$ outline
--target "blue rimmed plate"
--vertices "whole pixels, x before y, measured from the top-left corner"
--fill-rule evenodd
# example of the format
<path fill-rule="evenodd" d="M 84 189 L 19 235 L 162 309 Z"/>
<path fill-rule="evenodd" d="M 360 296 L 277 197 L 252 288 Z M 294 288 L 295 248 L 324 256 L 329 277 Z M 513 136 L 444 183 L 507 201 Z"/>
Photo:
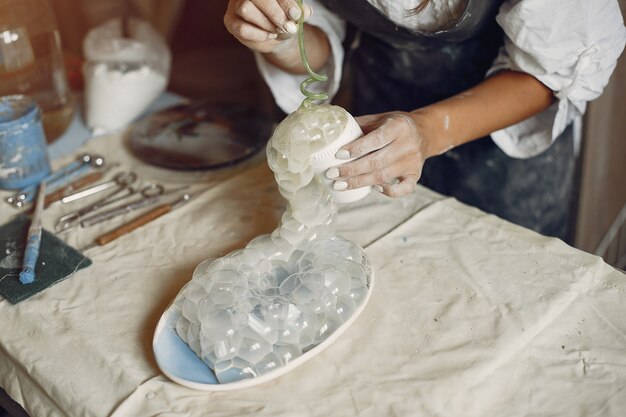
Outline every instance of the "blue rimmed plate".
<path fill-rule="evenodd" d="M 163 373 L 171 380 L 184 386 L 203 391 L 224 391 L 240 389 L 255 386 L 279 377 L 283 375 L 316 356 L 337 339 L 356 321 L 368 303 L 374 288 L 374 272 L 372 271 L 367 293 L 363 302 L 355 311 L 353 315 L 323 342 L 282 367 L 261 376 L 223 384 L 219 383 L 214 373 L 188 346 L 177 334 L 174 328 L 167 325 L 171 312 L 169 306 L 157 324 L 153 340 L 153 350 L 157 364 Z"/>

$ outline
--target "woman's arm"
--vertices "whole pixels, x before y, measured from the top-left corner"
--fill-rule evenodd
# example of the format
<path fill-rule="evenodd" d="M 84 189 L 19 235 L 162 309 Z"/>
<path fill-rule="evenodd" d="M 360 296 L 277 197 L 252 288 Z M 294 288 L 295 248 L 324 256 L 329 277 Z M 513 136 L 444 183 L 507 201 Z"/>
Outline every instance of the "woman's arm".
<path fill-rule="evenodd" d="M 451 148 L 485 136 L 493 132 L 522 121 L 547 109 L 554 101 L 553 92 L 534 77 L 524 73 L 511 71 L 501 71 L 471 89 L 450 98 L 414 111 L 412 115 L 417 124 L 424 125 L 424 134 L 429 135 L 427 157 L 438 155 Z"/>
<path fill-rule="evenodd" d="M 452 148 L 482 137 L 494 131 L 516 123 L 545 110 L 554 101 L 552 91 L 530 75 L 511 71 L 502 71 L 469 90 L 445 100 L 408 113 L 394 112 L 356 118 L 365 133 L 363 137 L 341 148 L 337 154 L 338 159 L 359 158 L 340 166 L 328 169 L 326 176 L 335 180 L 334 187 L 338 190 L 373 185 L 388 196 L 400 196 L 413 191 L 420 176 L 424 161 L 429 157 L 441 154 Z"/>

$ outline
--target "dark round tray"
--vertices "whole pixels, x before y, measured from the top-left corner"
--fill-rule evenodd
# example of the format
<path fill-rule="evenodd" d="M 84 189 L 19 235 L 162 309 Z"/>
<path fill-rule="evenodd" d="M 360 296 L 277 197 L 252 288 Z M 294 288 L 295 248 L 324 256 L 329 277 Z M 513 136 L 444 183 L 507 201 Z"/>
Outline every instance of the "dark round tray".
<path fill-rule="evenodd" d="M 271 119 L 249 105 L 228 103 L 223 104 L 196 101 L 169 108 L 147 116 L 134 123 L 128 131 L 128 144 L 133 154 L 146 163 L 175 170 L 206 170 L 218 168 L 236 163 L 253 155 L 265 146 L 272 132 L 273 126 Z"/>

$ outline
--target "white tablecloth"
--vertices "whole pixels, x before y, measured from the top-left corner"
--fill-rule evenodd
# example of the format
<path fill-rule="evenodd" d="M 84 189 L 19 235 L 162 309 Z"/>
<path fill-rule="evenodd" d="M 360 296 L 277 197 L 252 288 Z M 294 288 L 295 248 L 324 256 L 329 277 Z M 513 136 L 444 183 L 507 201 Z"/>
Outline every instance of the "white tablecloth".
<path fill-rule="evenodd" d="M 146 166 L 129 156 L 118 135 L 91 141 L 84 150 L 98 152 L 138 172 L 143 180 L 157 180 L 169 186 L 191 184 L 192 202 L 117 241 L 89 252 L 94 265 L 15 306 L 0 298 L 0 385 L 33 416 L 374 416 L 623 416 L 626 409 L 626 277 L 595 257 L 421 188 L 411 196 L 395 200 L 373 193 L 363 201 L 342 207 L 338 231 L 366 248 L 376 274 L 376 285 L 370 302 L 355 324 L 323 353 L 283 377 L 254 388 L 224 393 L 198 392 L 170 382 L 157 368 L 151 349 L 152 334 L 162 312 L 203 259 L 220 256 L 275 228 L 284 206 L 262 154 L 244 164 L 229 170 L 188 176 Z M 65 240 L 81 247 L 106 227 L 67 234 Z M 67 208 L 56 208 L 45 212 L 47 227 Z M 14 212 L 2 203 L 0 219 L 7 220 Z"/>

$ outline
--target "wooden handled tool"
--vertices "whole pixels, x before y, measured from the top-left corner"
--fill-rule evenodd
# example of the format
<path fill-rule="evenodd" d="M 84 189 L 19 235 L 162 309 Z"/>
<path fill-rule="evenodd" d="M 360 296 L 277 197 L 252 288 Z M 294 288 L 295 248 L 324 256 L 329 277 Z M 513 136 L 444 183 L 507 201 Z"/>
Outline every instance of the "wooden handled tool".
<path fill-rule="evenodd" d="M 161 205 L 123 225 L 109 232 L 98 237 L 90 244 L 80 250 L 85 251 L 97 246 L 102 246 L 118 238 L 127 234 L 148 223 L 174 210 L 176 207 L 185 203 L 192 198 L 190 194 L 185 194 L 177 200 L 171 203 Z"/>
<path fill-rule="evenodd" d="M 105 172 L 95 172 L 84 176 L 62 188 L 46 196 L 44 207 L 47 207 L 56 202 L 59 201 L 68 194 L 75 190 L 81 189 L 86 186 L 101 180 L 103 177 Z"/>

